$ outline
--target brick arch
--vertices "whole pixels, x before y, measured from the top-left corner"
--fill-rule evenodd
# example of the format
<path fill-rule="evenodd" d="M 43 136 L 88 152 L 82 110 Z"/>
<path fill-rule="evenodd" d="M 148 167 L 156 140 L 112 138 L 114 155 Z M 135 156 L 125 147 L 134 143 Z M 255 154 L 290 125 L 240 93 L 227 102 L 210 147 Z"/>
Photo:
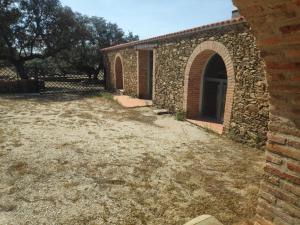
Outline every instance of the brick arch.
<path fill-rule="evenodd" d="M 124 87 L 124 68 L 123 59 L 120 53 L 119 53 L 115 56 L 114 65 L 115 82 L 115 88 L 118 89 L 123 89 Z"/>
<path fill-rule="evenodd" d="M 184 89 L 184 98 L 183 107 L 186 113 L 188 118 L 195 118 L 199 115 L 200 105 L 201 92 L 202 80 L 206 66 L 210 58 L 215 54 L 219 54 L 223 60 L 225 64 L 227 72 L 227 80 L 228 84 L 226 98 L 224 117 L 224 122 L 223 124 L 224 128 L 228 128 L 230 124 L 232 106 L 233 104 L 233 98 L 235 82 L 235 77 L 233 63 L 230 55 L 228 50 L 222 43 L 214 41 L 206 41 L 197 46 L 190 57 L 187 64 L 185 72 Z"/>

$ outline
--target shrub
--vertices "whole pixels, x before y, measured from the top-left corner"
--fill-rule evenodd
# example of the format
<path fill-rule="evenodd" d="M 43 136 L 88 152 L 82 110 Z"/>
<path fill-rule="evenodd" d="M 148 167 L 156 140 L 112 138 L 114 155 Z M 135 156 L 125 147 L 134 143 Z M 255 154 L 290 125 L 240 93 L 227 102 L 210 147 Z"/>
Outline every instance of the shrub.
<path fill-rule="evenodd" d="M 106 99 L 110 101 L 114 101 L 113 95 L 111 93 L 107 92 L 104 92 L 99 95 L 105 99 Z"/>
<path fill-rule="evenodd" d="M 178 111 L 178 113 L 177 111 L 175 115 L 176 119 L 176 120 L 180 121 L 184 121 L 186 118 L 186 113 L 182 111 Z"/>
<path fill-rule="evenodd" d="M 0 92 L 1 94 L 18 93 L 38 93 L 39 91 L 39 87 L 44 85 L 40 82 L 40 83 L 35 80 L 19 80 L 15 81 L 0 81 Z"/>

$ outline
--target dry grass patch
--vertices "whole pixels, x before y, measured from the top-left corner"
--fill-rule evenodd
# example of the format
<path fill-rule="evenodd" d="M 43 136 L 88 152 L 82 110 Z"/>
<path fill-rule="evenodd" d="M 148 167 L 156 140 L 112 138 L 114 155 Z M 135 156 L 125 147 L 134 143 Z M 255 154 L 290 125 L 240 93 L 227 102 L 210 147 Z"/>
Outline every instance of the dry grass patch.
<path fill-rule="evenodd" d="M 263 152 L 233 142 L 205 131 L 185 122 L 179 122 L 171 115 L 158 116 L 153 113 L 151 108 L 125 109 L 107 97 L 99 96 L 87 97 L 63 95 L 64 96 L 44 96 L 28 98 L 0 98 L 0 146 L 4 148 L 0 153 L 0 217 L 3 224 L 33 225 L 46 224 L 83 225 L 107 224 L 126 225 L 155 225 L 159 224 L 170 225 L 183 224 L 189 220 L 202 214 L 213 214 L 226 225 L 248 220 L 254 215 L 263 163 Z"/>

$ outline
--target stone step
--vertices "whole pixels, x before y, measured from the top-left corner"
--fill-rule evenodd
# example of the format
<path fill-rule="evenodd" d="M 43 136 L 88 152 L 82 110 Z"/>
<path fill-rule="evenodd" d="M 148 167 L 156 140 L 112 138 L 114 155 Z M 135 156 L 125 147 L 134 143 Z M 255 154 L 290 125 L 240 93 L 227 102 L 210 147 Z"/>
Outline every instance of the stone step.
<path fill-rule="evenodd" d="M 124 90 L 123 89 L 119 89 L 116 91 L 117 95 L 122 95 L 123 96 L 124 94 Z"/>
<path fill-rule="evenodd" d="M 164 109 L 154 109 L 153 112 L 157 115 L 161 115 L 170 114 L 170 112 L 168 110 Z"/>

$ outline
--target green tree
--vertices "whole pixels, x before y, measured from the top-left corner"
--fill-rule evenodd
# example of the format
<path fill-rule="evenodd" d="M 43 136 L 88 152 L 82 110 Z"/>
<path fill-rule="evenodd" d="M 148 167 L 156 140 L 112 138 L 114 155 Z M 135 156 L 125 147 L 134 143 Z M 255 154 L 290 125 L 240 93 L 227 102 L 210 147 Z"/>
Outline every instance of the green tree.
<path fill-rule="evenodd" d="M 0 60 L 6 60 L 14 65 L 21 79 L 28 79 L 27 73 L 24 67 L 25 62 L 35 59 L 44 59 L 48 57 L 53 56 L 59 52 L 71 46 L 77 42 L 79 28 L 75 19 L 75 16 L 71 9 L 67 7 L 62 7 L 58 0 L 0 0 Z"/>
<path fill-rule="evenodd" d="M 58 63 L 60 68 L 69 68 L 66 70 L 76 70 L 77 72 L 87 74 L 91 78 L 97 79 L 100 71 L 104 69 L 103 61 L 102 56 L 100 49 L 114 45 L 124 43 L 130 41 L 138 40 L 138 36 L 135 36 L 131 33 L 127 36 L 121 28 L 119 28 L 117 24 L 107 23 L 106 20 L 100 17 L 89 17 L 76 13 L 76 21 L 80 28 L 80 38 L 76 43 L 75 41 L 70 49 L 66 49 L 58 54 L 56 58 L 56 62 Z"/>

